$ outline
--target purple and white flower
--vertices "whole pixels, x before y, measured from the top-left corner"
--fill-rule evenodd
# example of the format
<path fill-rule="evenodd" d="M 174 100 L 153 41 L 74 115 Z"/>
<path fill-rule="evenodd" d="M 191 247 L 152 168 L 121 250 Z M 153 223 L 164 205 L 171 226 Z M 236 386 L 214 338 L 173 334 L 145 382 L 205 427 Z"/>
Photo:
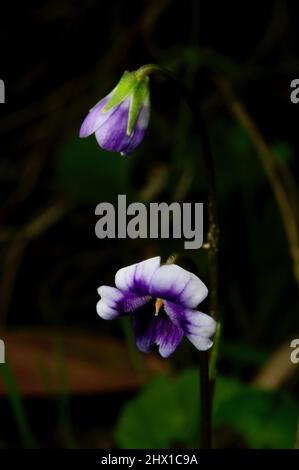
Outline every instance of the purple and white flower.
<path fill-rule="evenodd" d="M 115 280 L 116 287 L 102 286 L 97 290 L 101 298 L 97 305 L 97 312 L 102 319 L 111 320 L 127 314 L 133 314 L 133 325 L 137 347 L 140 351 L 147 353 L 154 344 L 158 345 L 161 356 L 165 358 L 173 353 L 185 335 L 198 350 L 204 351 L 210 348 L 213 343 L 211 338 L 215 332 L 216 326 L 215 320 L 210 316 L 197 310 L 197 306 L 207 297 L 208 290 L 204 283 L 194 274 L 175 264 L 169 264 L 161 265 L 161 257 L 155 257 L 121 269 L 116 273 Z"/>
<path fill-rule="evenodd" d="M 80 130 L 80 137 L 87 137 L 94 133 L 100 147 L 109 151 L 119 152 L 123 155 L 129 154 L 140 144 L 143 139 L 148 126 L 150 110 L 148 77 L 139 77 L 138 73 L 134 72 L 125 72 L 117 86 L 104 98 L 96 105 L 91 110 L 82 123 Z"/>

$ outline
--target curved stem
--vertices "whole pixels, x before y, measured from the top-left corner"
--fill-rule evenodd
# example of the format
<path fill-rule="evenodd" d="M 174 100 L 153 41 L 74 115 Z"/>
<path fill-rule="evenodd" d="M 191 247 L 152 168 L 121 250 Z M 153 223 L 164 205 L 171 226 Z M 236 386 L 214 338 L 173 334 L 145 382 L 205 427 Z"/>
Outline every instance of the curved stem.
<path fill-rule="evenodd" d="M 158 72 L 174 84 L 189 107 L 194 118 L 200 138 L 202 153 L 208 184 L 208 217 L 209 225 L 207 238 L 208 238 L 209 276 L 210 292 L 210 314 L 215 320 L 217 317 L 217 312 L 218 308 L 217 303 L 218 279 L 218 252 L 219 230 L 217 209 L 216 182 L 215 172 L 212 149 L 205 121 L 200 109 L 192 92 L 186 87 L 169 71 L 155 64 L 149 64 L 140 68 L 136 73 L 139 80 L 152 73 Z"/>
<path fill-rule="evenodd" d="M 156 72 L 160 73 L 174 84 L 189 107 L 194 118 L 200 138 L 202 153 L 208 184 L 208 219 L 209 223 L 208 230 L 207 241 L 209 268 L 210 306 L 210 315 L 215 319 L 217 318 L 218 308 L 218 246 L 219 232 L 217 208 L 216 187 L 216 181 L 214 164 L 211 145 L 204 118 L 192 92 L 186 87 L 169 71 L 155 64 L 149 64 L 140 68 L 136 73 L 137 78 L 141 79 L 150 74 Z M 201 380 L 200 379 L 201 401 L 201 448 L 211 448 L 212 444 L 211 433 L 211 426 L 212 394 L 215 376 L 215 365 L 218 348 L 218 344 L 219 334 L 217 334 L 214 348 L 213 363 L 213 369 L 211 378 L 209 374 L 209 357 L 207 352 L 200 352 L 199 356 Z"/>

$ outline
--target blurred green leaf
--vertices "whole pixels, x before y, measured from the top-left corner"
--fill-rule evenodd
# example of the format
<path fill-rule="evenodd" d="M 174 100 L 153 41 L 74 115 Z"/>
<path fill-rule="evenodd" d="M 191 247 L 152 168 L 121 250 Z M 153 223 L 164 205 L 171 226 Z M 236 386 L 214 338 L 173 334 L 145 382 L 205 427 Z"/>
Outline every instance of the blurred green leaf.
<path fill-rule="evenodd" d="M 116 438 L 120 447 L 125 448 L 133 447 L 142 448 L 167 448 L 176 443 L 192 443 L 198 432 L 198 422 L 200 418 L 199 403 L 199 372 L 196 369 L 192 370 L 187 370 L 176 378 L 161 376 L 154 378 L 145 388 L 139 396 L 127 404 L 124 409 L 120 419 L 116 434 Z"/>
<path fill-rule="evenodd" d="M 116 434 L 116 438 L 120 448 L 166 448 L 183 436 L 184 430 L 187 426 L 186 419 L 183 408 L 180 404 L 175 382 L 171 379 L 165 376 L 160 376 L 155 378 L 149 383 L 138 397 L 127 404 L 122 413 Z"/>
<path fill-rule="evenodd" d="M 95 203 L 114 200 L 117 194 L 130 194 L 129 173 L 131 162 L 131 157 L 124 157 L 118 154 L 105 151 L 99 147 L 94 136 L 92 136 L 86 139 L 74 138 L 68 142 L 58 155 L 56 168 L 59 182 L 63 190 L 70 196 L 80 201 L 84 202 Z"/>
<path fill-rule="evenodd" d="M 116 438 L 118 445 L 122 448 L 167 448 L 175 445 L 194 446 L 198 440 L 200 417 L 199 402 L 200 398 L 199 387 L 199 370 L 193 369 L 184 372 L 176 378 L 163 376 L 154 378 L 137 397 L 129 402 L 123 409 L 116 431 Z M 295 438 L 296 426 L 298 414 L 298 406 L 290 397 L 280 392 L 271 392 L 255 389 L 232 378 L 225 378 L 221 377 L 217 379 L 214 404 L 214 428 L 228 427 L 240 434 L 251 448 L 291 448 Z"/>
<path fill-rule="evenodd" d="M 246 387 L 246 385 L 240 382 L 233 378 L 223 377 L 218 377 L 216 382 L 215 391 L 213 412 L 214 419 L 217 425 L 219 420 L 220 424 L 221 422 L 222 411 L 225 406 L 227 402 L 230 402 L 230 400 L 234 400 L 237 395 L 243 391 Z M 217 417 L 220 416 L 220 418 Z"/>
<path fill-rule="evenodd" d="M 185 371 L 177 377 L 176 384 L 176 391 L 182 416 L 184 417 L 184 426 L 179 441 L 193 447 L 198 445 L 200 433 L 199 425 L 200 421 L 200 379 L 199 370 L 195 369 Z"/>
<path fill-rule="evenodd" d="M 10 403 L 15 422 L 22 444 L 26 448 L 32 448 L 36 447 L 35 439 L 32 432 L 31 428 L 24 405 L 23 400 L 18 388 L 13 371 L 8 363 L 6 363 L 1 366 L 0 370 L 7 392 L 8 399 Z"/>
<path fill-rule="evenodd" d="M 221 379 L 220 384 L 217 384 L 215 403 L 214 423 L 216 427 L 223 426 L 230 427 L 242 435 L 250 448 L 292 448 L 294 444 L 295 439 L 298 414 L 298 406 L 292 399 L 282 392 L 273 392 L 262 390 L 252 388 L 228 379 Z"/>

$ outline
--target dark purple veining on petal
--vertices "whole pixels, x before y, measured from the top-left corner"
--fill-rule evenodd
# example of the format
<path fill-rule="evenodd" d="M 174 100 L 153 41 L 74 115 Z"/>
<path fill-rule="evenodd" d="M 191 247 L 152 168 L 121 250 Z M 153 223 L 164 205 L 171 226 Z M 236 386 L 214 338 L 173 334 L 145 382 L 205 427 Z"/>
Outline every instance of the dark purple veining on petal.
<path fill-rule="evenodd" d="M 184 334 L 198 350 L 208 350 L 214 342 L 210 339 L 215 334 L 216 322 L 212 317 L 199 311 L 195 308 L 205 295 L 206 288 L 200 279 L 190 273 L 175 265 L 161 265 L 161 257 L 156 257 L 121 269 L 116 273 L 115 279 L 116 287 L 103 286 L 99 288 L 101 299 L 96 307 L 100 316 L 105 319 L 110 319 L 133 312 L 135 334 L 137 347 L 143 352 L 148 352 L 154 344 L 159 345 L 159 351 L 162 357 L 167 357 L 176 349 Z M 155 306 L 151 299 L 160 301 Z"/>
<path fill-rule="evenodd" d="M 108 286 L 101 286 L 98 290 L 100 296 L 100 300 L 97 304 L 97 313 L 103 318 L 107 320 L 112 319 L 134 312 L 138 310 L 151 300 L 151 296 L 139 296 L 129 292 L 122 291 L 116 288 Z"/>
<path fill-rule="evenodd" d="M 168 301 L 179 304 L 180 302 L 180 295 L 184 288 L 183 289 L 178 291 L 177 286 L 170 286 L 167 290 L 164 288 L 157 288 L 153 290 L 151 288 L 151 295 L 156 298 L 161 298 Z"/>
<path fill-rule="evenodd" d="M 200 279 L 177 265 L 165 265 L 160 267 L 152 281 L 150 288 L 150 294 L 155 297 L 159 297 L 185 306 L 189 308 L 195 308 L 205 297 L 207 293 L 207 289 Z"/>
<path fill-rule="evenodd" d="M 164 304 L 164 308 L 166 313 L 174 324 L 181 327 L 183 329 L 185 333 L 189 333 L 189 321 L 186 314 L 187 310 L 184 306 L 180 305 L 180 304 L 169 301 L 165 301 Z"/>
<path fill-rule="evenodd" d="M 171 321 L 182 328 L 186 336 L 192 335 L 201 336 L 201 337 L 210 338 L 214 335 L 216 327 L 216 323 L 214 319 L 208 315 L 197 310 L 186 308 L 181 305 L 166 301 L 164 304 L 164 308 Z"/>
<path fill-rule="evenodd" d="M 143 275 L 138 272 L 138 267 L 139 265 L 137 264 L 134 271 L 133 278 L 132 291 L 137 294 L 144 295 L 149 295 L 149 282 L 141 276 Z"/>
<path fill-rule="evenodd" d="M 154 257 L 144 262 L 138 263 L 134 265 L 122 269 L 117 272 L 115 280 L 116 281 L 116 285 L 120 290 L 133 293 L 133 294 L 141 296 L 146 296 L 150 295 L 149 293 L 150 285 L 152 278 L 156 271 L 160 266 L 160 257 Z"/>
<path fill-rule="evenodd" d="M 125 313 L 129 313 L 134 312 L 142 307 L 151 300 L 151 296 L 141 296 L 135 295 L 131 293 L 125 292 L 123 292 L 123 298 L 119 301 L 118 302 L 118 308 L 124 312 Z"/>
<path fill-rule="evenodd" d="M 182 339 L 183 335 L 183 330 L 179 327 L 172 323 L 170 319 L 162 314 L 159 321 L 157 322 L 156 333 L 156 344 L 159 345 L 159 351 L 162 357 L 166 358 L 172 354 L 176 349 L 180 343 Z"/>
<path fill-rule="evenodd" d="M 140 295 L 148 295 L 148 287 L 146 282 L 144 279 L 140 278 L 141 279 L 135 279 L 133 280 L 132 291 L 133 292 Z"/>
<path fill-rule="evenodd" d="M 155 316 L 153 311 L 149 312 L 144 310 L 141 315 L 134 315 L 134 330 L 137 347 L 141 351 L 145 353 L 149 352 L 151 348 L 154 344 L 158 345 L 160 354 L 165 358 L 172 354 L 179 344 L 183 336 L 183 330 L 179 327 L 175 325 L 165 313 L 161 311 L 158 316 Z"/>

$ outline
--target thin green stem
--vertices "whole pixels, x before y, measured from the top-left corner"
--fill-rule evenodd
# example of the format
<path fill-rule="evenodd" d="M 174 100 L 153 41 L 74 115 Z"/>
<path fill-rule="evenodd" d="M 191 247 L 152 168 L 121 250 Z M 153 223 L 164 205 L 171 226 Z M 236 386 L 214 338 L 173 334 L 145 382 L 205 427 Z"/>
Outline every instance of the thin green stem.
<path fill-rule="evenodd" d="M 141 79 L 150 74 L 157 72 L 161 74 L 175 85 L 177 89 L 186 102 L 190 109 L 197 127 L 200 138 L 203 159 L 208 183 L 208 218 L 209 224 L 207 240 L 209 268 L 210 312 L 211 316 L 216 320 L 218 311 L 218 249 L 219 231 L 217 209 L 216 186 L 216 181 L 214 164 L 211 145 L 205 121 L 200 109 L 192 92 L 186 87 L 169 71 L 155 64 L 149 64 L 140 68 L 136 73 L 137 77 Z M 209 357 L 208 353 L 200 353 L 201 393 L 201 448 L 210 448 L 212 444 L 211 431 L 211 427 L 212 391 L 214 387 L 216 357 L 217 349 L 213 357 L 213 376 L 210 380 L 209 373 Z M 219 339 L 218 334 L 217 339 L 217 344 Z"/>
<path fill-rule="evenodd" d="M 215 170 L 211 145 L 205 121 L 200 109 L 192 92 L 186 87 L 169 71 L 155 64 L 148 64 L 137 70 L 136 75 L 141 79 L 150 74 L 157 72 L 161 74 L 175 85 L 179 92 L 186 102 L 190 109 L 195 121 L 200 138 L 202 153 L 208 184 L 208 214 L 209 226 L 207 238 L 208 244 L 210 295 L 210 315 L 216 320 L 218 308 L 217 304 L 218 280 L 218 251 L 219 231 L 217 207 L 216 184 Z"/>
<path fill-rule="evenodd" d="M 211 415 L 211 401 L 212 397 L 211 390 L 211 384 L 209 378 L 209 356 L 207 351 L 202 351 L 199 353 L 200 375 L 200 388 L 201 410 L 200 419 L 201 417 L 201 449 L 211 449 L 212 445 Z"/>
<path fill-rule="evenodd" d="M 38 448 L 34 437 L 32 431 L 25 409 L 23 400 L 17 385 L 13 371 L 8 362 L 7 362 L 1 366 L 1 373 L 7 392 L 7 394 L 15 420 L 17 429 L 19 433 L 22 444 L 25 448 Z"/>

